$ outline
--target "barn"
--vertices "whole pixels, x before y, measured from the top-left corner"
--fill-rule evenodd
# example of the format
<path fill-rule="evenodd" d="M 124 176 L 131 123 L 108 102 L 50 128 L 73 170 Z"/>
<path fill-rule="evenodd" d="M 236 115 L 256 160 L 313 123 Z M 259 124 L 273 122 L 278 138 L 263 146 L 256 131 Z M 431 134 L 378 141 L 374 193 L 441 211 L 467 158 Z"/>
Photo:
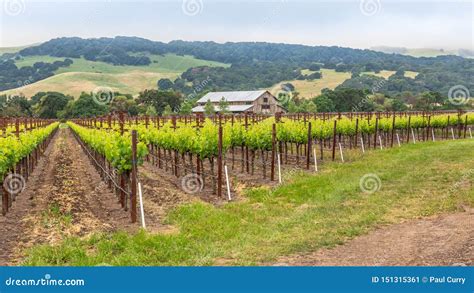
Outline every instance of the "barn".
<path fill-rule="evenodd" d="M 233 113 L 246 113 L 267 114 L 284 113 L 285 109 L 278 104 L 278 100 L 269 92 L 265 90 L 261 90 L 259 91 L 239 91 L 217 92 L 210 92 L 197 101 L 197 106 L 191 110 L 195 113 L 203 113 L 207 102 L 210 101 L 214 106 L 215 111 L 219 113 L 219 105 L 222 99 L 225 99 L 228 105 L 229 105 L 227 111 Z"/>

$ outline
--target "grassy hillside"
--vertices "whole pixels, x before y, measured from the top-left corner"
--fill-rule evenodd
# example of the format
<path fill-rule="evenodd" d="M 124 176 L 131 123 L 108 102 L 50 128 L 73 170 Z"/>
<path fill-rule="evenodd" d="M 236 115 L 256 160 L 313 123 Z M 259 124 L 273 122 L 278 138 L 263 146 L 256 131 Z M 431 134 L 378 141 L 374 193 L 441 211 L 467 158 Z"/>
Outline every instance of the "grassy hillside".
<path fill-rule="evenodd" d="M 110 63 L 89 61 L 82 58 L 71 58 L 74 62 L 71 66 L 59 69 L 56 73 L 75 72 L 87 72 L 113 74 L 120 74 L 127 73 L 131 71 L 139 71 L 161 73 L 181 73 L 192 67 L 203 66 L 214 66 L 227 67 L 231 65 L 222 63 L 197 59 L 191 56 L 178 56 L 174 54 L 167 54 L 163 56 L 159 55 L 146 55 L 151 59 L 152 63 L 148 66 L 115 66 Z M 36 62 L 41 61 L 51 63 L 58 60 L 64 60 L 65 58 L 52 57 L 48 56 L 27 56 L 15 62 L 18 67 L 31 66 Z"/>
<path fill-rule="evenodd" d="M 295 80 L 285 81 L 278 84 L 271 88 L 273 89 L 284 83 L 290 83 L 294 85 L 297 92 L 299 92 L 301 97 L 307 98 L 311 98 L 316 96 L 320 94 L 322 89 L 326 88 L 333 89 L 351 77 L 351 73 L 345 72 L 337 72 L 331 69 L 321 69 L 322 77 L 321 79 L 311 80 Z M 308 75 L 314 72 L 307 70 L 302 70 L 302 74 Z"/>
<path fill-rule="evenodd" d="M 372 75 L 377 76 L 386 79 L 395 73 L 395 71 L 382 70 L 378 73 L 372 72 L 364 72 L 361 74 Z"/>
<path fill-rule="evenodd" d="M 372 75 L 384 78 L 385 79 L 387 79 L 391 76 L 397 72 L 395 71 L 393 71 L 383 70 L 378 73 L 372 72 L 363 72 L 362 74 Z M 412 71 L 405 71 L 404 74 L 405 77 L 411 78 L 415 78 L 418 74 L 418 72 Z"/>
<path fill-rule="evenodd" d="M 153 62 L 148 66 L 116 66 L 106 63 L 89 61 L 82 58 L 73 58 L 74 63 L 69 67 L 57 69 L 55 76 L 28 85 L 23 87 L 2 92 L 1 94 L 22 94 L 28 97 L 33 95 L 39 91 L 57 91 L 78 97 L 82 91 L 89 92 L 100 86 L 110 87 L 123 93 L 137 94 L 145 89 L 156 88 L 157 81 L 162 78 L 169 78 L 173 80 L 189 68 L 199 66 L 217 66 L 226 67 L 231 65 L 222 63 L 197 59 L 191 56 L 179 56 L 172 54 L 168 54 L 163 56 L 157 55 L 148 55 Z M 29 56 L 15 62 L 18 67 L 30 66 L 39 61 L 48 62 L 52 62 L 65 59 L 61 58 L 46 56 Z"/>
<path fill-rule="evenodd" d="M 284 83 L 292 83 L 295 87 L 296 91 L 300 93 L 300 97 L 307 98 L 311 98 L 316 96 L 320 94 L 322 89 L 326 88 L 333 89 L 344 82 L 346 80 L 351 78 L 351 73 L 347 72 L 337 72 L 331 69 L 321 69 L 320 71 L 322 74 L 322 79 L 310 80 L 297 80 L 285 81 L 273 86 L 270 90 L 277 88 Z M 378 73 L 372 72 L 363 72 L 362 74 L 372 75 L 384 78 L 386 79 L 395 73 L 395 71 L 382 70 Z M 415 78 L 418 73 L 411 71 L 406 71 L 404 76 L 411 78 Z M 308 69 L 305 69 L 300 71 L 304 75 L 309 75 L 315 72 Z"/>
<path fill-rule="evenodd" d="M 120 74 L 109 74 L 85 72 L 69 72 L 55 75 L 51 77 L 23 87 L 2 92 L 0 94 L 22 94 L 28 98 L 40 91 L 56 91 L 71 95 L 77 98 L 83 92 L 91 92 L 98 87 L 109 87 L 114 90 L 135 95 L 146 89 L 156 88 L 157 81 L 162 78 L 168 78 L 173 79 L 178 77 L 179 73 L 159 73 L 140 71 L 129 71 L 131 72 Z"/>
<path fill-rule="evenodd" d="M 25 265 L 95 265 L 100 264 L 145 266 L 153 265 L 250 265 L 275 260 L 279 256 L 312 251 L 341 244 L 359 235 L 365 234 L 380 225 L 398 223 L 410 219 L 459 210 L 463 205 L 474 206 L 474 192 L 472 188 L 474 161 L 468 159 L 474 157 L 474 139 L 458 141 L 428 142 L 380 151 L 372 151 L 350 164 L 332 163 L 325 165 L 319 174 L 298 173 L 293 175 L 288 183 L 274 189 L 264 188 L 249 190 L 245 193 L 245 199 L 218 207 L 202 202 L 191 203 L 177 208 L 169 214 L 167 223 L 176 227 L 174 233 L 150 234 L 143 232 L 133 235 L 122 233 L 97 235 L 88 239 L 72 238 L 54 246 L 41 246 L 29 250 Z M 360 187 L 360 181 L 366 174 L 376 174 L 380 179 L 380 189 L 371 194 L 363 193 Z"/>

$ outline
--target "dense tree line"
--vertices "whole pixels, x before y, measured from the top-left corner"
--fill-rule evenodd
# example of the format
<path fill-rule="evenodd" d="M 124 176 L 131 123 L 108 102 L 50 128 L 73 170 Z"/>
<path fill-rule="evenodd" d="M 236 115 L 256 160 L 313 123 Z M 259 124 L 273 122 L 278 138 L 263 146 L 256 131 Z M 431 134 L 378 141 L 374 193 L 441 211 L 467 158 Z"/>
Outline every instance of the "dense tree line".
<path fill-rule="evenodd" d="M 19 68 L 15 65 L 14 61 L 10 59 L 11 60 L 0 61 L 0 91 L 15 88 L 21 87 L 29 84 L 46 78 L 52 76 L 57 69 L 61 67 L 66 67 L 72 64 L 74 62 L 70 59 L 66 59 L 63 61 L 56 61 L 52 63 L 38 62 L 31 66 L 27 66 Z"/>
<path fill-rule="evenodd" d="M 77 99 L 59 92 L 39 92 L 29 98 L 22 96 L 14 96 L 0 95 L 0 117 L 32 117 L 62 119 L 82 117 L 94 117 L 116 112 L 124 112 L 132 116 L 147 114 L 151 115 L 179 113 L 189 114 L 194 104 L 190 101 L 186 101 L 181 93 L 170 91 L 146 90 L 140 94 L 138 98 L 134 99 L 132 95 L 118 93 L 120 92 L 106 93 L 111 96 L 107 103 L 103 103 L 94 93 L 87 93 L 83 92 Z"/>
<path fill-rule="evenodd" d="M 130 95 L 117 92 L 109 93 L 112 97 L 109 103 L 105 104 L 99 103 L 93 93 L 82 93 L 78 99 L 56 92 L 40 92 L 28 99 L 23 96 L 0 96 L 0 116 L 25 117 L 60 118 L 94 117 L 116 112 L 121 110 L 132 116 L 139 115 L 154 115 L 191 114 L 196 101 L 206 93 L 202 92 L 193 98 L 185 97 L 182 93 L 171 90 L 144 90 L 136 99 Z M 454 105 L 444 96 L 436 92 L 425 92 L 418 94 L 407 92 L 398 93 L 395 97 L 381 93 L 374 93 L 366 89 L 359 89 L 338 87 L 334 90 L 324 89 L 321 94 L 310 99 L 301 98 L 292 85 L 288 83 L 282 85 L 282 91 L 279 95 L 288 95 L 288 98 L 280 96 L 280 100 L 285 102 L 281 105 L 290 113 L 303 112 L 309 113 L 320 112 L 349 112 L 382 111 L 431 110 L 471 109 L 473 105 Z M 207 114 L 215 112 L 214 106 L 210 104 L 205 106 Z M 227 101 L 223 100 L 219 104 L 221 109 L 226 109 L 229 105 Z"/>
<path fill-rule="evenodd" d="M 154 42 L 140 38 L 130 37 L 102 38 L 94 39 L 85 39 L 75 37 L 71 38 L 59 38 L 51 40 L 40 45 L 26 48 L 19 52 L 20 56 L 43 55 L 58 57 L 79 58 L 83 57 L 87 60 L 94 61 L 101 61 L 117 65 L 148 65 L 152 62 L 147 56 L 134 56 L 128 53 L 143 52 L 149 52 L 155 54 L 162 54 L 163 52 L 156 46 Z"/>
<path fill-rule="evenodd" d="M 420 111 L 444 110 L 467 109 L 472 108 L 469 104 L 457 105 L 453 105 L 448 99 L 437 92 L 426 92 L 415 94 L 409 92 L 405 92 L 392 96 L 381 93 L 374 93 L 365 89 L 359 89 L 338 87 L 334 90 L 324 89 L 321 94 L 311 99 L 306 99 L 300 98 L 297 92 L 291 93 L 292 99 L 287 100 L 283 106 L 291 113 L 338 112 L 344 112 L 403 111 L 415 110 Z"/>

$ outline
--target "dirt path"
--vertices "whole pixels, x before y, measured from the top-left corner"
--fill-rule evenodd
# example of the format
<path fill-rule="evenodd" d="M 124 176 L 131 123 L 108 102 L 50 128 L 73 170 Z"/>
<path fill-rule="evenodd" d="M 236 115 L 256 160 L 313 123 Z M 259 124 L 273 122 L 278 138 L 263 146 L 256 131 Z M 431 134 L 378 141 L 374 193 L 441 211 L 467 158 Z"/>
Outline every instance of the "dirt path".
<path fill-rule="evenodd" d="M 474 266 L 474 209 L 466 208 L 465 212 L 439 216 L 383 227 L 368 234 L 354 239 L 343 245 L 338 246 L 332 249 L 323 249 L 316 252 L 304 255 L 296 255 L 281 258 L 275 265 L 308 266 L 441 266 L 463 265 Z"/>
<path fill-rule="evenodd" d="M 42 243 L 54 244 L 71 235 L 86 236 L 93 232 L 121 230 L 134 230 L 138 227 L 130 223 L 127 213 L 121 209 L 115 196 L 100 179 L 99 175 L 77 143 L 69 129 L 60 129 L 46 151 L 26 185 L 26 189 L 17 198 L 10 213 L 5 217 L 0 216 L 0 265 L 13 265 L 20 264 L 23 257 L 23 253 L 26 248 Z"/>

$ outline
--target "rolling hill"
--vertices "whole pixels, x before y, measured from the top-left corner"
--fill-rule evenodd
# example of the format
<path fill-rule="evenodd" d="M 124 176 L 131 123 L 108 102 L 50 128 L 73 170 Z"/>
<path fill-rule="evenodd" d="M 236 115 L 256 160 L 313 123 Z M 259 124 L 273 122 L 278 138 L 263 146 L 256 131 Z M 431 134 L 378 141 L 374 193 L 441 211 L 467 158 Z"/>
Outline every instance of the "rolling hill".
<path fill-rule="evenodd" d="M 313 80 L 289 80 L 281 82 L 268 89 L 272 92 L 277 92 L 283 84 L 290 83 L 294 86 L 296 91 L 299 93 L 300 97 L 310 99 L 320 94 L 322 90 L 326 88 L 330 89 L 334 89 L 345 81 L 351 78 L 351 73 L 347 72 L 336 72 L 335 70 L 322 68 L 320 71 L 322 74 L 322 78 Z M 383 70 L 377 73 L 368 71 L 361 74 L 365 75 L 371 75 L 387 79 L 395 73 L 395 71 Z M 405 71 L 404 76 L 410 78 L 415 78 L 418 74 L 418 72 L 410 71 Z M 308 75 L 315 72 L 308 69 L 305 69 L 300 72 L 304 75 Z"/>
<path fill-rule="evenodd" d="M 134 37 L 83 39 L 74 37 L 53 39 L 39 45 L 3 50 L 13 52 L 1 55 L 0 67 L 0 94 L 23 94 L 28 97 L 39 91 L 54 90 L 76 96 L 83 91 L 92 91 L 95 87 L 104 86 L 134 95 L 148 88 L 155 88 L 159 79 L 168 78 L 167 88 L 189 95 L 206 79 L 206 90 L 241 90 L 270 89 L 284 82 L 292 82 L 303 97 L 316 95 L 324 88 L 334 88 L 342 84 L 370 90 L 373 82 L 367 75 L 386 80 L 379 92 L 392 96 L 408 91 L 414 94 L 435 91 L 446 97 L 451 87 L 462 85 L 474 93 L 474 83 L 471 77 L 474 69 L 474 60 L 451 55 L 428 58 L 417 58 L 397 53 L 390 53 L 339 47 L 293 45 L 261 42 L 247 42 L 229 43 L 173 41 L 166 43 Z M 318 65 L 323 74 L 322 79 L 313 79 L 304 70 Z M 404 71 L 405 75 L 394 75 L 399 71 Z"/>
<path fill-rule="evenodd" d="M 73 64 L 68 67 L 62 67 L 55 71 L 55 75 L 43 80 L 33 83 L 29 83 L 22 87 L 1 92 L 0 93 L 9 95 L 20 94 L 29 97 L 40 91 L 56 91 L 71 95 L 77 98 L 82 91 L 90 92 L 99 87 L 108 87 L 115 91 L 129 94 L 136 95 L 145 89 L 156 88 L 158 79 L 167 78 L 173 80 L 189 68 L 201 66 L 218 67 L 227 67 L 231 65 L 213 61 L 200 60 L 188 55 L 180 56 L 173 54 L 158 55 L 146 54 L 153 62 L 147 66 L 136 66 L 124 65 L 118 66 L 103 62 L 86 60 L 83 58 L 72 58 Z M 64 58 L 47 56 L 26 56 L 14 61 L 18 68 L 22 68 L 28 66 L 32 66 L 37 62 L 46 62 L 50 63 L 64 60 Z"/>

